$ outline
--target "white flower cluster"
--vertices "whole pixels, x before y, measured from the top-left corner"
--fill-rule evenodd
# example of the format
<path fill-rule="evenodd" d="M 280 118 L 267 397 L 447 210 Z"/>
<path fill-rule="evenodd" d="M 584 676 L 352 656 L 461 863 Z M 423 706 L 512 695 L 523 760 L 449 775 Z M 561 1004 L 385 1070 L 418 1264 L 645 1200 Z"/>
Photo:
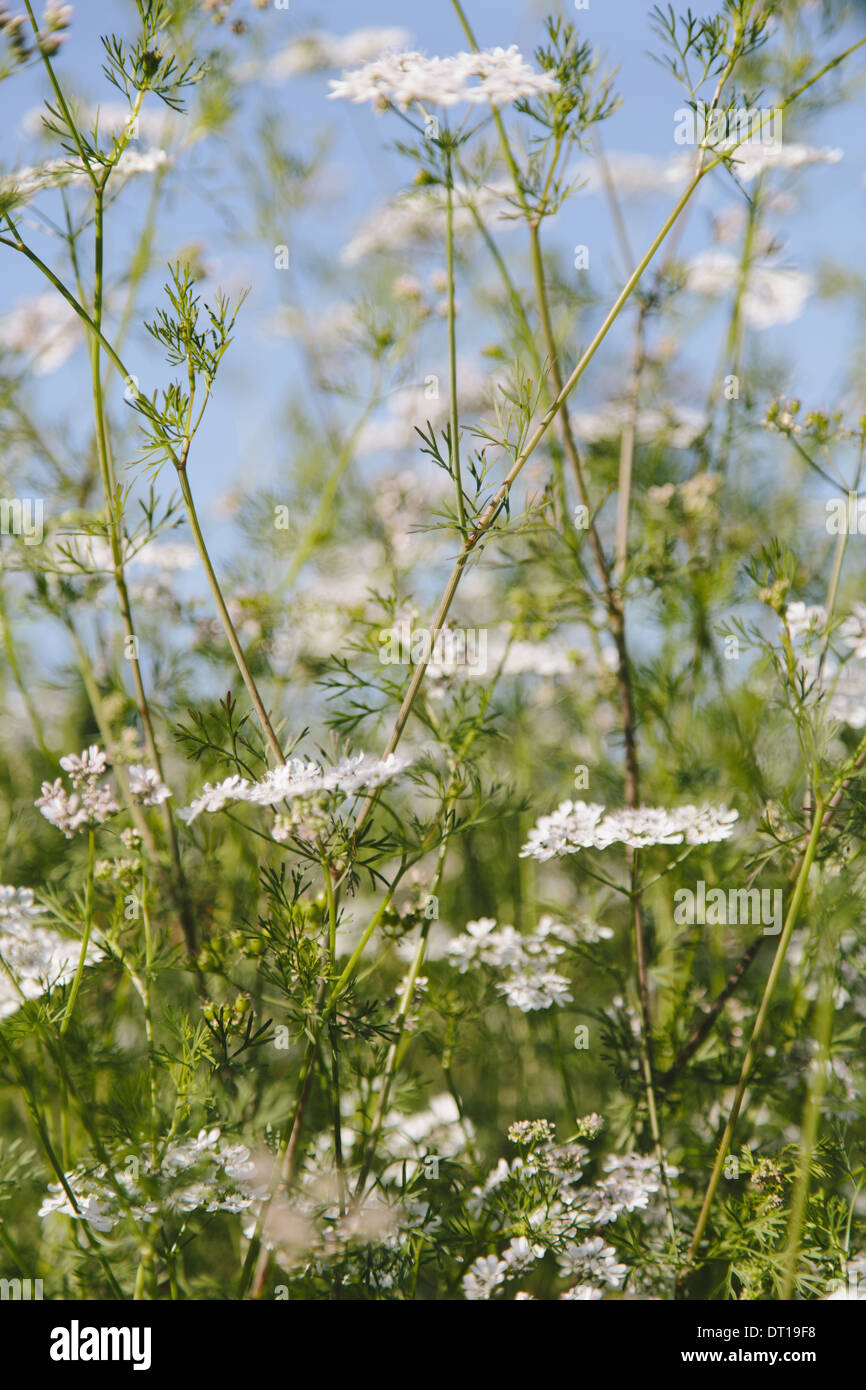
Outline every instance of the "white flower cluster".
<path fill-rule="evenodd" d="M 741 297 L 741 308 L 745 320 L 758 330 L 795 321 L 802 313 L 807 299 L 814 289 L 814 282 L 811 276 L 794 268 L 779 265 L 774 257 L 753 263 L 748 269 Z M 686 284 L 695 293 L 711 296 L 723 295 L 737 287 L 743 274 L 739 258 L 724 250 L 710 249 L 696 255 L 686 266 Z"/>
<path fill-rule="evenodd" d="M 0 347 L 10 352 L 25 353 L 31 358 L 30 368 L 36 376 L 51 374 L 62 366 L 77 347 L 85 341 L 81 319 L 61 297 L 53 291 L 29 297 L 5 313 L 0 328 Z"/>
<path fill-rule="evenodd" d="M 60 759 L 60 766 L 68 775 L 74 789 L 72 793 L 68 793 L 60 777 L 52 783 L 42 783 L 42 794 L 34 804 L 48 821 L 70 838 L 80 829 L 101 824 L 119 810 L 110 787 L 98 780 L 107 772 L 107 757 L 96 745 L 92 745 L 79 756 L 68 755 Z"/>
<path fill-rule="evenodd" d="M 769 145 L 748 141 L 732 147 L 735 151 L 735 172 L 741 181 L 750 182 L 766 171 L 775 169 L 790 171 L 810 167 L 817 164 L 836 164 L 843 158 L 843 150 L 827 147 L 812 147 L 796 142 Z M 725 142 L 721 142 L 720 149 L 725 149 Z"/>
<path fill-rule="evenodd" d="M 69 794 L 60 778 L 42 784 L 42 794 L 34 804 L 48 821 L 70 838 L 77 830 L 103 823 L 120 809 L 108 784 L 99 782 L 109 769 L 107 755 L 96 745 L 92 745 L 79 755 L 69 754 L 59 760 L 61 768 L 67 773 L 74 790 Z M 156 771 L 142 764 L 133 764 L 127 769 L 131 795 L 136 802 L 145 806 L 159 805 L 171 796 L 171 792 Z"/>
<path fill-rule="evenodd" d="M 80 954 L 80 944 L 38 923 L 41 914 L 30 889 L 0 885 L 0 1008 L 0 1019 L 4 1019 L 20 1009 L 23 1003 L 37 998 L 54 988 L 69 982 L 74 976 Z M 85 958 L 85 965 L 92 965 L 102 958 L 103 952 L 90 943 Z"/>
<path fill-rule="evenodd" d="M 601 1297 L 600 1285 L 618 1289 L 627 1275 L 627 1267 L 619 1262 L 615 1250 L 604 1242 L 602 1237 L 596 1236 L 580 1243 L 568 1242 L 558 1259 L 560 1271 L 564 1278 L 580 1277 L 580 1281 L 589 1280 L 589 1285 L 582 1283 L 567 1291 L 573 1297 L 588 1299 Z"/>
<path fill-rule="evenodd" d="M 593 1112 L 577 1120 L 577 1133 L 579 1137 L 591 1139 L 597 1137 L 604 1127 L 604 1118 L 595 1112 Z"/>
<path fill-rule="evenodd" d="M 379 110 L 391 104 L 403 110 L 414 104 L 450 107 L 463 103 L 501 106 L 517 100 L 557 91 L 558 84 L 552 75 L 538 73 L 525 62 L 515 44 L 506 49 L 499 47 L 475 53 L 462 53 L 446 58 L 428 58 L 417 52 L 387 53 L 353 71 L 345 72 L 341 81 L 331 81 L 331 98 L 343 98 L 355 103 L 372 102 Z"/>
<path fill-rule="evenodd" d="M 391 1159 L 400 1160 L 425 1152 L 434 1154 L 441 1158 L 457 1158 L 465 1152 L 468 1140 L 474 1139 L 474 1127 L 468 1119 L 462 1120 L 456 1103 L 450 1093 L 444 1092 L 431 1098 L 426 1110 L 408 1114 L 395 1110 L 388 1111 L 383 1120 L 382 1130 L 387 1151 Z M 347 1146 L 346 1141 L 359 1140 L 363 1137 L 354 1131 L 343 1128 L 344 1150 Z"/>
<path fill-rule="evenodd" d="M 667 402 L 661 407 L 643 407 L 637 413 L 635 422 L 636 438 L 654 443 L 664 443 L 676 449 L 688 449 L 706 428 L 707 422 L 705 413 L 690 407 Z M 621 399 L 603 403 L 593 410 L 574 411 L 571 416 L 575 435 L 589 445 L 620 438 L 630 410 L 629 404 Z"/>
<path fill-rule="evenodd" d="M 467 923 L 466 932 L 450 942 L 448 953 L 450 961 L 461 973 L 480 966 L 505 973 L 505 980 L 497 986 L 509 1005 L 525 1012 L 546 1009 L 555 1004 L 562 1005 L 572 1000 L 568 979 L 553 968 L 557 960 L 568 948 L 581 942 L 593 942 L 612 937 L 612 930 L 587 920 L 574 925 L 559 924 L 551 915 L 544 915 L 533 933 L 520 935 L 511 924 L 498 928 L 495 919 L 486 918 Z"/>
<path fill-rule="evenodd" d="M 502 1259 L 492 1255 L 477 1257 L 461 1280 L 466 1301 L 480 1301 L 489 1300 L 494 1292 L 508 1280 L 526 1271 L 544 1254 L 544 1246 L 532 1245 L 525 1237 L 515 1237 L 503 1252 Z"/>
<path fill-rule="evenodd" d="M 249 1181 L 255 1169 L 247 1146 L 225 1142 L 218 1128 L 202 1129 L 196 1138 L 170 1144 L 156 1167 L 144 1156 L 118 1164 L 112 1178 L 104 1164 L 89 1172 L 83 1165 L 65 1174 L 66 1184 L 75 1198 L 77 1211 L 61 1183 L 51 1183 L 38 1213 L 43 1218 L 55 1213 L 85 1221 L 96 1230 L 107 1234 L 126 1216 L 142 1227 L 166 1208 L 181 1218 L 195 1211 L 240 1213 L 246 1211 L 265 1196 L 265 1190 L 253 1187 Z"/>
<path fill-rule="evenodd" d="M 365 217 L 340 257 L 342 264 L 352 266 L 371 254 L 392 254 L 432 243 L 441 244 L 445 231 L 447 197 L 443 188 L 436 185 L 401 193 Z M 512 187 L 507 181 L 495 181 L 471 186 L 457 180 L 452 191 L 454 205 L 453 224 L 455 236 L 464 236 L 477 231 L 477 216 L 487 225 L 496 221 L 497 229 L 504 232 L 515 226 Z"/>
<path fill-rule="evenodd" d="M 590 848 L 600 850 L 618 842 L 638 849 L 655 845 L 674 845 L 684 842 L 693 846 L 725 840 L 732 834 L 739 813 L 724 806 L 718 807 L 689 805 L 672 809 L 651 807 L 629 808 L 606 814 L 604 805 L 565 801 L 551 814 L 540 818 L 520 853 L 520 857 L 531 857 L 543 862 L 555 857 Z"/>
<path fill-rule="evenodd" d="M 285 764 L 271 770 L 260 780 L 252 783 L 236 774 L 215 785 L 206 783 L 200 795 L 178 813 L 189 824 L 203 811 L 211 813 L 221 810 L 228 802 L 246 802 L 260 806 L 274 806 L 285 800 L 291 801 L 329 794 L 347 797 L 375 788 L 400 775 L 411 764 L 409 759 L 393 753 L 382 759 L 361 752 L 343 759 L 336 766 L 326 769 L 312 761 L 294 757 Z"/>
<path fill-rule="evenodd" d="M 797 661 L 808 690 L 814 697 L 825 697 L 828 716 L 857 730 L 866 727 L 866 667 L 862 664 L 866 658 L 866 604 L 855 601 L 852 613 L 839 624 L 838 635 L 851 655 L 840 662 L 832 654 L 826 653 L 822 666 L 816 648 L 825 637 L 828 619 L 826 609 L 820 605 L 807 605 L 799 601 L 787 605 L 784 617 L 792 642 L 798 646 Z"/>
<path fill-rule="evenodd" d="M 492 1298 L 517 1272 L 528 1269 L 549 1250 L 555 1255 L 562 1277 L 572 1282 L 560 1296 L 564 1300 L 596 1301 L 602 1298 L 606 1289 L 621 1288 L 628 1272 L 614 1248 L 593 1227 L 608 1226 L 625 1213 L 648 1209 L 663 1185 L 655 1158 L 636 1154 L 610 1155 L 602 1163 L 603 1176 L 593 1187 L 585 1182 L 583 1170 L 590 1151 L 576 1143 L 558 1145 L 552 1142 L 553 1125 L 539 1120 L 513 1124 L 508 1132 L 513 1143 L 536 1146 L 510 1163 L 501 1158 L 482 1187 L 475 1187 L 467 1207 L 474 1219 L 484 1219 L 486 1233 L 511 1234 L 516 1219 L 528 1226 L 527 1236 L 514 1239 L 500 1255 L 483 1255 L 472 1263 L 463 1278 L 464 1297 L 473 1301 Z M 601 1117 L 593 1114 L 578 1123 L 586 1137 L 595 1137 L 604 1126 Z M 533 1297 L 522 1290 L 514 1296 L 520 1300 Z M 668 1178 L 677 1177 L 677 1169 L 667 1166 Z"/>
<path fill-rule="evenodd" d="M 809 605 L 799 601 L 786 605 L 785 622 L 792 642 L 808 641 L 817 635 L 823 634 L 827 621 L 827 610 L 821 605 Z"/>
<path fill-rule="evenodd" d="M 266 79 L 277 80 L 303 73 L 347 68 L 370 61 L 386 50 L 392 50 L 408 42 L 410 35 L 406 30 L 399 28 L 371 27 L 360 29 L 342 37 L 321 31 L 310 31 L 293 40 L 267 62 L 264 71 Z"/>
<path fill-rule="evenodd" d="M 658 1163 L 655 1157 L 631 1153 L 624 1155 L 609 1155 L 603 1160 L 602 1167 L 606 1175 L 591 1192 L 583 1208 L 584 1215 L 597 1224 L 609 1224 L 625 1213 L 647 1209 L 651 1198 L 660 1193 L 662 1184 Z M 668 1178 L 678 1177 L 678 1170 L 671 1165 L 665 1165 Z"/>
<path fill-rule="evenodd" d="M 842 622 L 839 629 L 839 634 L 846 646 L 852 653 L 854 659 L 860 660 L 866 658 L 866 604 L 856 601 L 853 606 L 853 613 Z"/>
<path fill-rule="evenodd" d="M 555 1126 L 547 1119 L 517 1121 L 510 1126 L 507 1132 L 507 1136 L 510 1142 L 520 1145 L 534 1144 L 541 1142 L 551 1142 L 555 1136 Z"/>
<path fill-rule="evenodd" d="M 171 797 L 172 793 L 159 776 L 155 770 L 144 765 L 134 764 L 127 769 L 131 794 L 138 803 L 147 806 L 159 805 Z"/>
<path fill-rule="evenodd" d="M 81 161 L 74 158 L 60 158 L 35 166 L 22 168 L 0 178 L 0 196 L 12 200 L 16 205 L 24 203 L 47 189 L 64 187 L 75 184 L 85 184 L 89 182 L 89 176 Z M 114 167 L 114 175 L 125 179 L 138 174 L 149 174 L 168 166 L 169 157 L 165 150 L 153 148 L 144 150 L 125 149 Z"/>

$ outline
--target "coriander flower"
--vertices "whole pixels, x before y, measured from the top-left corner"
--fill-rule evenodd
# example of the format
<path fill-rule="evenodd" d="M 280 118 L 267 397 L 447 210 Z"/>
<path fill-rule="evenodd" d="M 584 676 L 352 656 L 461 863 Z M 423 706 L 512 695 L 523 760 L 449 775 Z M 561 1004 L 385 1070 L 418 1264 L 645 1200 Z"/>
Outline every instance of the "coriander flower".
<path fill-rule="evenodd" d="M 748 268 L 742 295 L 742 310 L 744 319 L 758 330 L 793 322 L 802 314 L 806 300 L 813 291 L 814 283 L 812 277 L 793 268 L 780 267 L 773 259 L 754 263 Z M 726 251 L 713 249 L 696 255 L 686 266 L 688 288 L 699 295 L 718 296 L 737 289 L 742 273 L 739 258 Z"/>
<path fill-rule="evenodd" d="M 59 369 L 85 340 L 80 318 L 54 290 L 28 297 L 6 313 L 0 326 L 0 348 L 27 355 L 31 359 L 30 367 L 36 376 L 47 375 Z"/>
<path fill-rule="evenodd" d="M 569 981 L 563 976 L 552 970 L 535 971 L 528 969 L 513 974 L 498 987 L 509 1005 L 525 1012 L 547 1009 L 554 1004 L 561 1005 L 574 1000 L 569 988 Z"/>
<path fill-rule="evenodd" d="M 469 1301 L 478 1301 L 489 1300 L 494 1292 L 505 1282 L 509 1267 L 507 1263 L 493 1255 L 479 1257 L 474 1261 L 469 1270 L 463 1277 L 462 1282 L 465 1298 Z"/>
<path fill-rule="evenodd" d="M 578 1275 L 615 1289 L 621 1285 L 627 1273 L 627 1267 L 620 1263 L 614 1249 L 605 1243 L 601 1237 L 594 1237 L 579 1244 L 569 1243 L 559 1257 L 559 1269 L 564 1278 Z"/>
<path fill-rule="evenodd" d="M 91 179 L 81 159 L 68 156 L 48 161 L 36 166 L 28 166 L 0 176 L 0 197 L 17 206 L 26 203 L 43 191 L 74 185 L 87 185 Z M 127 148 L 116 162 L 112 176 L 126 179 L 131 176 L 154 173 L 169 166 L 169 157 L 164 149 L 154 148 L 139 151 Z"/>
<path fill-rule="evenodd" d="M 599 1225 L 616 1221 L 621 1214 L 648 1208 L 651 1199 L 661 1191 L 661 1175 L 656 1157 L 631 1153 L 623 1155 L 609 1155 L 601 1164 L 606 1175 L 593 1189 L 583 1209 L 585 1215 Z M 679 1171 L 671 1165 L 666 1165 L 667 1178 L 675 1178 Z"/>
<path fill-rule="evenodd" d="M 207 783 L 198 797 L 178 813 L 185 822 L 191 823 L 204 811 L 212 813 L 222 809 L 228 802 L 246 802 L 260 806 L 275 806 L 282 802 L 329 795 L 346 798 L 378 787 L 400 775 L 410 765 L 411 759 L 393 753 L 382 759 L 362 753 L 343 758 L 335 767 L 325 768 L 310 760 L 292 758 L 285 764 L 269 770 L 260 781 L 252 782 L 236 774 L 215 785 Z M 278 838 L 287 839 L 288 829 L 279 819 L 277 824 Z"/>
<path fill-rule="evenodd" d="M 603 1117 L 594 1112 L 577 1120 L 577 1134 L 583 1138 L 595 1138 L 600 1133 L 604 1126 L 604 1121 Z"/>
<path fill-rule="evenodd" d="M 857 601 L 853 605 L 853 613 L 842 622 L 839 629 L 840 636 L 853 655 L 855 659 L 866 659 L 866 604 Z"/>
<path fill-rule="evenodd" d="M 372 102 L 379 110 L 393 105 L 404 111 L 413 104 L 449 107 L 465 102 L 471 105 L 488 104 L 497 107 L 519 100 L 557 91 L 558 84 L 552 75 L 538 73 L 525 62 L 516 45 L 512 45 L 506 50 L 500 47 L 474 53 L 462 52 L 447 58 L 427 58 L 417 52 L 387 53 L 331 82 L 331 99 L 346 99 L 354 103 Z"/>
<path fill-rule="evenodd" d="M 552 914 L 543 914 L 533 936 L 540 942 L 550 943 L 549 948 L 561 951 L 564 947 L 557 948 L 553 943 L 561 942 L 565 945 L 588 944 L 596 944 L 601 941 L 613 939 L 614 933 L 611 928 L 597 923 L 587 916 L 583 915 L 579 916 L 576 922 L 568 924 L 556 921 Z"/>
<path fill-rule="evenodd" d="M 60 758 L 60 765 L 67 774 L 75 790 L 70 795 L 59 778 L 52 783 L 43 782 L 40 796 L 34 804 L 46 819 L 70 839 L 76 831 L 85 827 L 91 828 L 103 823 L 120 809 L 109 786 L 97 780 L 107 771 L 107 755 L 93 744 L 79 756 L 70 754 Z"/>
<path fill-rule="evenodd" d="M 56 1213 L 86 1222 L 98 1231 L 108 1233 L 125 1217 L 141 1228 L 149 1225 L 162 1209 L 182 1220 L 197 1210 L 209 1214 L 221 1211 L 235 1214 L 253 1209 L 267 1194 L 266 1189 L 251 1185 L 255 1169 L 247 1146 L 225 1142 L 218 1128 L 202 1129 L 195 1139 L 180 1140 L 170 1144 L 155 1165 L 150 1156 L 140 1156 L 134 1169 L 119 1155 L 112 1175 L 103 1164 L 89 1172 L 83 1164 L 63 1176 L 76 1201 L 73 1205 L 62 1183 L 50 1183 L 38 1214 L 43 1218 Z"/>
<path fill-rule="evenodd" d="M 502 1258 L 513 1274 L 525 1271 L 533 1266 L 544 1255 L 544 1247 L 537 1244 L 531 1244 L 526 1237 L 514 1237 L 502 1253 Z"/>
<path fill-rule="evenodd" d="M 808 605 L 798 601 L 785 606 L 785 623 L 788 629 L 792 641 L 811 638 L 822 633 L 827 624 L 827 611 L 822 605 Z"/>
<path fill-rule="evenodd" d="M 91 745 L 78 756 L 72 754 L 59 758 L 59 765 L 68 775 L 74 787 L 78 788 L 104 775 L 107 770 L 108 763 L 106 754 L 95 745 Z"/>
<path fill-rule="evenodd" d="M 521 1145 L 543 1142 L 551 1142 L 555 1135 L 555 1127 L 552 1122 L 543 1118 L 538 1119 L 517 1121 L 508 1128 L 507 1135 L 510 1142 Z"/>
<path fill-rule="evenodd" d="M 520 857 L 531 857 L 543 862 L 555 857 L 577 852 L 582 849 L 603 849 L 617 842 L 636 848 L 686 843 L 693 846 L 725 840 L 732 834 L 738 814 L 724 806 L 718 807 L 689 805 L 672 809 L 647 807 L 627 808 L 606 815 L 602 805 L 565 801 L 551 814 L 540 818 L 520 852 Z"/>
<path fill-rule="evenodd" d="M 772 145 L 748 141 L 734 148 L 734 172 L 741 181 L 750 182 L 766 171 L 773 169 L 788 171 L 809 167 L 818 164 L 836 164 L 842 159 L 844 153 L 840 149 L 825 147 L 818 148 L 795 142 Z M 719 147 L 724 149 L 724 143 Z"/>
<path fill-rule="evenodd" d="M 80 943 L 40 924 L 38 920 L 41 914 L 30 889 L 0 885 L 0 1020 L 18 1011 L 24 1003 L 35 999 L 71 981 L 76 971 L 80 954 Z M 85 965 L 93 965 L 103 957 L 103 951 L 90 943 L 85 958 Z"/>
<path fill-rule="evenodd" d="M 128 769 L 128 775 L 131 793 L 135 801 L 146 806 L 158 805 L 171 797 L 172 793 L 155 770 L 144 765 L 131 765 Z"/>
<path fill-rule="evenodd" d="M 573 925 L 558 922 L 549 914 L 543 916 L 534 932 L 522 934 L 509 924 L 499 928 L 494 918 L 468 922 L 465 933 L 453 939 L 448 947 L 448 960 L 462 974 L 473 968 L 485 968 L 505 974 L 497 987 L 508 1005 L 526 1013 L 573 1001 L 568 979 L 552 968 L 559 958 L 580 942 L 589 943 L 612 937 L 612 930 L 584 919 Z"/>
<path fill-rule="evenodd" d="M 359 29 L 344 36 L 338 36 L 320 31 L 310 31 L 294 39 L 268 61 L 264 69 L 265 80 L 274 81 L 302 74 L 350 67 L 354 64 L 368 62 L 386 50 L 392 50 L 408 41 L 411 35 L 403 28 L 369 27 Z"/>

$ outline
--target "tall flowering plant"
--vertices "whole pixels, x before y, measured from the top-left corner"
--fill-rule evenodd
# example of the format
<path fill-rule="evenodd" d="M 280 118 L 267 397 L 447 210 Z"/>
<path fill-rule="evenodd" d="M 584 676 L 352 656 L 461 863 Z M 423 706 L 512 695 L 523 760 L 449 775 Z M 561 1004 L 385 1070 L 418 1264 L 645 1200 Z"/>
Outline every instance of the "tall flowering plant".
<path fill-rule="evenodd" d="M 41 71 L 46 103 L 21 128 L 49 148 L 0 176 L 0 253 L 34 292 L 0 325 L 0 427 L 4 440 L 0 614 L 5 656 L 4 886 L 0 886 L 0 1186 L 2 1258 L 61 1297 L 550 1300 L 835 1297 L 863 1272 L 862 1060 L 856 1044 L 866 1000 L 861 914 L 866 628 L 856 545 L 866 429 L 859 395 L 805 413 L 755 336 L 798 320 L 822 287 L 784 260 L 782 234 L 798 180 L 829 173 L 843 152 L 804 139 L 834 79 L 840 100 L 863 41 L 840 42 L 797 4 L 728 0 L 708 19 L 654 10 L 650 33 L 673 104 L 671 158 L 655 162 L 607 154 L 618 80 L 581 27 L 550 17 L 533 54 L 478 43 L 467 7 L 452 0 L 456 54 L 431 58 L 399 30 L 285 35 L 267 5 L 136 3 L 132 30 L 103 38 L 103 92 L 88 106 L 65 57 L 73 10 L 25 3 L 22 15 L 0 14 L 6 89 Z M 335 182 L 324 144 L 295 146 L 268 105 L 285 82 L 313 82 L 328 118 L 394 141 L 403 188 L 345 233 L 325 267 L 318 251 Z M 270 440 L 232 369 L 250 349 L 252 324 L 286 355 Z M 618 267 L 613 288 L 589 244 L 561 253 L 577 198 L 604 198 Z M 213 246 L 181 243 L 174 221 L 209 179 L 225 225 L 210 227 L 235 289 L 213 284 Z M 725 303 L 717 365 L 683 392 L 690 324 L 706 336 Z M 84 384 L 65 423 L 39 381 L 61 369 Z M 215 151 L 236 153 L 237 187 L 223 189 Z M 631 199 L 667 195 L 653 226 Z M 232 486 L 215 500 L 211 475 L 225 462 Z M 231 555 L 213 524 L 222 517 L 240 543 Z"/>

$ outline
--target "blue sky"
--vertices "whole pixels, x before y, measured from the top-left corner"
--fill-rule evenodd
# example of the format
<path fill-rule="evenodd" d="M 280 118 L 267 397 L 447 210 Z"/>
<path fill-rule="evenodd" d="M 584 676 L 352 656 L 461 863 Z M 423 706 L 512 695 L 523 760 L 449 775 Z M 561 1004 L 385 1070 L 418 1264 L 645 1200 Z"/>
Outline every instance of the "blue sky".
<path fill-rule="evenodd" d="M 261 442 L 261 468 L 273 476 L 287 452 L 278 430 L 278 411 L 297 366 L 290 343 L 269 339 L 262 326 L 274 302 L 272 247 L 237 246 L 226 233 L 226 210 L 243 219 L 243 206 L 224 144 L 200 145 L 177 181 L 162 217 L 160 246 L 166 258 L 191 241 L 200 243 L 225 282 L 252 287 L 222 384 L 199 446 L 198 488 L 206 505 L 237 480 L 241 441 L 254 429 Z M 329 205 L 300 218 L 293 237 L 293 286 L 308 307 L 316 308 L 318 290 L 302 280 L 313 255 L 334 261 L 363 214 L 405 185 L 412 171 L 388 146 L 399 133 L 395 118 L 327 99 L 329 73 L 315 73 L 263 89 L 254 83 L 242 107 L 241 131 L 263 97 L 302 151 L 323 123 L 333 130 Z M 797 207 L 778 227 L 786 242 L 783 261 L 813 274 L 827 257 L 856 265 L 861 260 L 864 214 L 863 92 L 857 103 L 786 128 L 786 138 L 843 150 L 842 162 L 809 170 L 796 183 Z M 623 106 L 602 129 L 606 150 L 666 157 L 674 153 L 674 114 L 683 99 L 671 76 L 646 52 L 654 44 L 647 6 L 631 0 L 590 0 L 590 8 L 572 13 L 582 32 L 618 70 L 617 83 Z M 293 2 L 289 11 L 251 12 L 267 55 L 277 52 L 293 37 L 312 28 L 342 36 L 362 26 L 397 26 L 410 31 L 410 45 L 430 54 L 447 54 L 466 46 L 449 0 L 410 5 L 398 0 L 330 0 L 315 6 Z M 810 405 L 833 406 L 863 322 L 851 306 L 812 297 L 798 322 L 759 334 L 760 349 L 791 360 L 790 380 Z M 571 201 L 549 230 L 550 241 L 566 249 L 580 242 L 591 247 L 594 280 L 609 302 L 622 282 L 605 199 L 584 193 Z M 114 97 L 97 72 L 98 35 L 109 24 L 127 32 L 132 4 L 79 0 L 59 71 L 90 96 Z M 522 0 L 468 0 L 467 9 L 481 44 L 517 44 L 529 56 L 541 36 L 541 19 L 547 7 Z M 36 147 L 20 133 L 20 114 L 38 102 L 45 86 L 37 69 L 0 86 L 0 124 L 5 132 L 3 163 L 7 168 L 34 159 Z M 686 255 L 709 245 L 709 212 L 735 204 L 738 195 L 723 174 L 717 174 L 689 219 L 681 247 Z M 77 408 L 87 367 L 79 353 L 64 370 L 37 383 L 46 409 Z M 644 248 L 672 202 L 665 191 L 626 203 L 630 238 L 636 251 Z M 44 289 L 37 276 L 8 253 L 0 257 L 0 306 Z M 116 234 L 132 231 L 143 214 L 145 190 L 130 185 L 114 212 Z M 156 364 L 140 342 L 129 349 L 145 385 Z M 604 397 L 603 358 L 594 379 L 588 374 L 582 406 Z M 833 35 L 827 53 L 843 48 L 866 32 L 864 23 Z M 701 347 L 718 341 L 708 330 L 695 336 L 693 375 L 702 377 Z M 523 265 L 521 235 L 513 232 L 505 243 L 513 253 Z M 250 8 L 247 0 L 236 0 L 232 13 L 242 18 Z M 352 294 L 351 279 L 341 292 Z M 154 299 L 159 285 L 147 286 Z"/>

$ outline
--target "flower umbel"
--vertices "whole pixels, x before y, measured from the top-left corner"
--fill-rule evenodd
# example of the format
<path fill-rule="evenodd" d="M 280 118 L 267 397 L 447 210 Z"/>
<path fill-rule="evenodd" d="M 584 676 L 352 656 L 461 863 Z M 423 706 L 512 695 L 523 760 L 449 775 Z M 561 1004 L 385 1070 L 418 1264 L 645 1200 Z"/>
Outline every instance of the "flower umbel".
<path fill-rule="evenodd" d="M 331 82 L 331 98 L 346 99 L 356 104 L 370 101 L 380 109 L 392 104 L 404 111 L 411 105 L 432 105 L 451 107 L 461 103 L 499 106 L 557 90 L 557 80 L 549 74 L 538 73 L 526 63 L 515 44 L 506 49 L 499 47 L 475 53 L 462 52 L 447 58 L 428 58 L 417 52 L 387 53 Z"/>
<path fill-rule="evenodd" d="M 34 804 L 48 821 L 71 839 L 75 832 L 86 827 L 91 828 L 104 822 L 120 810 L 109 785 L 98 781 L 107 770 L 107 755 L 95 745 L 90 745 L 80 756 L 68 755 L 60 759 L 60 765 L 67 774 L 75 790 L 70 794 L 59 777 L 52 783 L 42 783 L 42 794 Z"/>

